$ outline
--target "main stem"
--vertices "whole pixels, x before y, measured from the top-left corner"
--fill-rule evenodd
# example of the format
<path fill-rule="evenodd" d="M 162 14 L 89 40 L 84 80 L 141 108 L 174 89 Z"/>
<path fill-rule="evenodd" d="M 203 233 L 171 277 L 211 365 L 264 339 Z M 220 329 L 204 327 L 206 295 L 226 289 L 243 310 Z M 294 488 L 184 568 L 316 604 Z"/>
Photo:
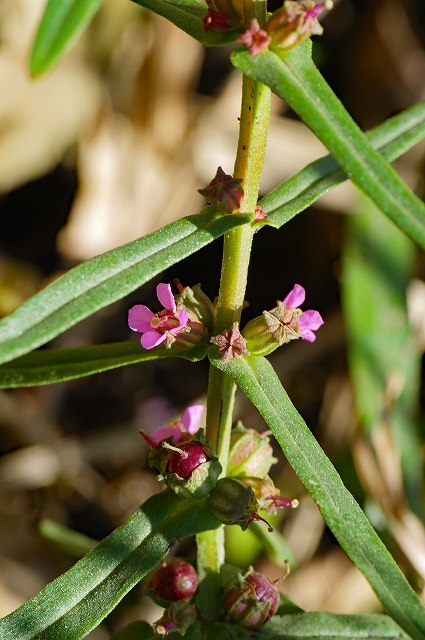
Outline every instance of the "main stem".
<path fill-rule="evenodd" d="M 243 179 L 244 195 L 240 213 L 251 213 L 255 211 L 262 172 L 269 124 L 270 100 L 270 91 L 268 87 L 255 81 L 247 76 L 243 76 L 241 113 L 237 153 L 234 169 L 234 177 Z M 215 335 L 231 327 L 234 322 L 239 323 L 244 302 L 253 233 L 252 224 L 246 224 L 225 234 L 220 287 L 216 313 Z M 219 370 L 211 366 L 209 375 L 206 436 L 213 443 L 226 475 L 235 391 L 235 385 L 231 379 Z M 224 561 L 224 527 L 220 529 L 199 534 L 197 538 L 198 548 L 198 570 L 201 580 L 199 592 L 199 604 L 203 617 L 210 620 L 217 619 L 221 608 L 219 593 L 220 587 L 220 568 Z"/>

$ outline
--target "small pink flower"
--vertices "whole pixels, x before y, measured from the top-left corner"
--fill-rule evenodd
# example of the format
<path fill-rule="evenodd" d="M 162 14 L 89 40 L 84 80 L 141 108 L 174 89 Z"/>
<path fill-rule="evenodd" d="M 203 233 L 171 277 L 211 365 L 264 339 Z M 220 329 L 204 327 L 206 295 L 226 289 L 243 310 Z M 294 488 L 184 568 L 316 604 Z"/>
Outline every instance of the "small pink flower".
<path fill-rule="evenodd" d="M 262 51 L 267 49 L 271 39 L 267 32 L 259 26 L 258 20 L 254 18 L 244 33 L 239 37 L 239 41 L 248 48 L 250 56 L 260 53 Z"/>
<path fill-rule="evenodd" d="M 314 310 L 309 310 L 301 313 L 298 319 L 298 332 L 301 337 L 309 342 L 314 342 L 316 338 L 315 334 L 312 332 L 318 330 L 322 326 L 324 322 L 319 312 Z M 295 284 L 293 288 L 285 298 L 283 302 L 288 308 L 296 309 L 302 305 L 305 299 L 305 290 L 301 285 Z"/>
<path fill-rule="evenodd" d="M 179 332 L 187 330 L 188 313 L 185 309 L 177 307 L 169 284 L 160 283 L 156 289 L 157 295 L 159 302 L 163 305 L 164 309 L 156 314 L 144 305 L 136 305 L 131 308 L 128 313 L 128 322 L 130 329 L 142 333 L 141 339 L 141 343 L 144 348 L 148 350 L 153 348 L 164 342 L 167 349 L 175 341 L 175 337 Z"/>
<path fill-rule="evenodd" d="M 205 406 L 195 404 L 187 407 L 183 412 L 180 420 L 171 421 L 168 425 L 158 428 L 150 436 L 146 436 L 142 431 L 141 434 L 151 447 L 155 447 L 165 440 L 171 438 L 173 439 L 173 444 L 176 445 L 180 442 L 184 433 L 193 435 L 199 430 L 200 420 L 204 407 Z"/>

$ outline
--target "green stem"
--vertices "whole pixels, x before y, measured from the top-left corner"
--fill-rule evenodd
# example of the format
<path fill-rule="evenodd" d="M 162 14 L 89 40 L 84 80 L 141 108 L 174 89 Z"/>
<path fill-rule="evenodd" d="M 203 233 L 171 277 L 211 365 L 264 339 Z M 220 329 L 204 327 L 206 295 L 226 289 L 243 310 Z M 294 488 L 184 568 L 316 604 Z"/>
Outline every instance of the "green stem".
<path fill-rule="evenodd" d="M 253 80 L 247 76 L 243 76 L 241 113 L 238 146 L 233 176 L 243 180 L 244 196 L 240 210 L 243 213 L 254 212 L 257 202 L 266 145 L 269 122 L 270 100 L 270 90 L 264 85 Z M 231 327 L 234 322 L 239 323 L 244 302 L 253 233 L 251 225 L 244 225 L 225 235 L 220 288 L 217 305 L 215 335 Z M 227 375 L 211 366 L 208 389 L 206 436 L 215 447 L 225 474 L 227 465 L 235 392 L 236 386 Z M 201 580 L 198 600 L 200 609 L 204 618 L 212 620 L 219 616 L 221 605 L 219 596 L 220 580 L 219 572 L 224 559 L 224 533 L 223 528 L 198 535 L 198 570 Z"/>

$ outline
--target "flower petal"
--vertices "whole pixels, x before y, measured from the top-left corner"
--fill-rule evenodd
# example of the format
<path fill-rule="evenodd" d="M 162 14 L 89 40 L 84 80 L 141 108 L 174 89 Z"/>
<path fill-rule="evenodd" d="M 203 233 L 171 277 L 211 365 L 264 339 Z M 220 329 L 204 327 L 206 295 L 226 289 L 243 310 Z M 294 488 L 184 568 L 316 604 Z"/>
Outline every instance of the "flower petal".
<path fill-rule="evenodd" d="M 176 327 L 171 329 L 169 332 L 174 333 L 181 330 L 182 328 L 186 326 L 188 319 L 188 314 L 186 310 L 182 308 L 181 308 L 177 310 L 177 313 L 175 313 L 175 317 L 179 320 L 179 325 Z"/>
<path fill-rule="evenodd" d="M 301 330 L 300 333 L 301 337 L 305 340 L 309 342 L 313 342 L 317 339 L 316 338 L 315 334 L 311 331 L 306 329 L 307 330 Z"/>
<path fill-rule="evenodd" d="M 170 427 L 164 426 L 166 427 L 161 427 L 157 429 L 149 436 L 153 442 L 157 445 L 161 442 L 171 437 L 173 438 L 173 443 L 178 444 L 181 438 L 182 430 L 178 427 Z"/>
<path fill-rule="evenodd" d="M 305 291 L 303 287 L 299 284 L 295 284 L 293 288 L 285 298 L 283 302 L 288 306 L 295 309 L 299 307 L 304 302 L 305 298 Z"/>
<path fill-rule="evenodd" d="M 142 347 L 148 350 L 151 349 L 165 341 L 167 336 L 166 333 L 160 334 L 162 333 L 154 331 L 150 331 L 145 333 L 141 336 L 141 341 Z"/>
<path fill-rule="evenodd" d="M 192 435 L 198 431 L 200 422 L 200 418 L 202 413 L 204 409 L 204 405 L 191 405 L 186 408 L 182 414 L 181 421 L 186 431 Z"/>
<path fill-rule="evenodd" d="M 144 305 L 136 305 L 129 309 L 128 314 L 128 325 L 133 331 L 137 331 L 145 333 L 151 329 L 151 320 L 154 315 L 152 311 Z"/>
<path fill-rule="evenodd" d="M 172 293 L 170 284 L 161 283 L 156 287 L 156 291 L 159 302 L 163 305 L 164 309 L 174 312 L 176 311 L 176 306 L 173 294 Z"/>
<path fill-rule="evenodd" d="M 307 310 L 300 315 L 299 320 L 299 327 L 301 331 L 309 329 L 312 330 L 316 330 L 320 328 L 324 323 L 324 322 L 319 312 L 314 310 Z"/>

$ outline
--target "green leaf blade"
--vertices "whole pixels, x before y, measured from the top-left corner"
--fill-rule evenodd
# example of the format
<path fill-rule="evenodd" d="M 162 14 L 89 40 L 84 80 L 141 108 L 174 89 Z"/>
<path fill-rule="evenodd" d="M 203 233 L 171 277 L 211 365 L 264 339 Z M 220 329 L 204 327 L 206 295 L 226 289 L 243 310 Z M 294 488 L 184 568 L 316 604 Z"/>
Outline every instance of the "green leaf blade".
<path fill-rule="evenodd" d="M 266 51 L 254 56 L 243 50 L 234 51 L 231 57 L 233 64 L 245 73 L 266 84 L 289 104 L 327 147 L 347 175 L 388 217 L 421 246 L 425 249 L 425 206 L 411 191 L 392 168 L 373 147 L 365 135 L 355 123 L 325 81 L 311 59 L 311 43 L 307 41 L 290 52 Z"/>
<path fill-rule="evenodd" d="M 0 366 L 0 388 L 7 388 L 30 387 L 67 381 L 129 365 L 141 363 L 161 358 L 178 357 L 194 362 L 201 360 L 205 357 L 207 348 L 204 344 L 185 349 L 175 348 L 168 349 L 162 345 L 151 350 L 146 350 L 141 347 L 139 341 L 93 345 L 82 347 L 40 350 L 23 356 Z"/>
<path fill-rule="evenodd" d="M 85 28 L 102 4 L 103 0 L 48 0 L 36 34 L 30 57 L 29 66 L 32 77 L 40 76 L 53 66 Z"/>
<path fill-rule="evenodd" d="M 346 175 L 337 162 L 332 156 L 326 156 L 311 163 L 276 187 L 259 201 L 259 204 L 268 214 L 264 221 L 256 224 L 260 226 L 268 225 L 275 228 L 279 228 L 299 213 L 303 211 L 331 189 L 347 179 Z M 369 140 L 373 146 L 387 161 L 391 162 L 397 158 L 425 137 L 425 102 L 422 102 L 389 119 L 366 133 Z"/>
<path fill-rule="evenodd" d="M 225 363 L 215 358 L 210 359 L 215 366 L 231 376 L 257 408 L 274 434 L 289 462 L 317 504 L 325 520 L 347 555 L 366 577 L 387 611 L 400 626 L 415 640 L 423 640 L 425 636 L 425 608 L 414 592 L 349 491 L 345 487 L 334 467 L 321 448 L 292 404 L 271 365 L 265 358 L 245 357 Z"/>
<path fill-rule="evenodd" d="M 41 346 L 78 322 L 111 303 L 124 297 L 165 269 L 205 246 L 232 228 L 251 221 L 252 215 L 223 215 L 207 212 L 180 219 L 155 232 L 89 260 L 74 268 L 31 298 L 0 322 L 0 363 L 7 362 Z"/>
<path fill-rule="evenodd" d="M 170 546 L 177 539 L 215 528 L 220 524 L 210 514 L 204 501 L 183 499 L 168 490 L 152 497 L 145 503 L 119 528 L 101 542 L 88 554 L 67 572 L 48 585 L 36 596 L 0 621 L 0 638 L 4 640 L 82 640 L 117 604 L 132 587 L 159 563 L 167 553 Z"/>

